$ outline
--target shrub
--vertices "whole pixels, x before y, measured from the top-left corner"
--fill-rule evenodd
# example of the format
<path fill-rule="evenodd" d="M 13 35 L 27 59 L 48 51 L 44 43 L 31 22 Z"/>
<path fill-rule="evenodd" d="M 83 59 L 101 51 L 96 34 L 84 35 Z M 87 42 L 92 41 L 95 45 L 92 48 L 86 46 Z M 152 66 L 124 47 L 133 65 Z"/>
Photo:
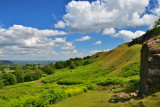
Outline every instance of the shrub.
<path fill-rule="evenodd" d="M 75 69 L 76 67 L 76 65 L 75 64 L 71 64 L 70 67 L 70 69 Z"/>
<path fill-rule="evenodd" d="M 123 68 L 122 69 L 122 73 L 119 75 L 126 78 L 132 76 L 139 75 L 140 73 L 140 62 L 135 62 L 131 64 L 130 64 L 127 66 Z"/>
<path fill-rule="evenodd" d="M 24 82 L 24 72 L 21 70 L 16 70 L 14 73 L 14 74 L 16 77 L 18 83 L 20 83 Z"/>
<path fill-rule="evenodd" d="M 89 61 L 85 61 L 84 64 L 84 65 L 88 65 L 89 63 Z"/>
<path fill-rule="evenodd" d="M 62 85 L 72 85 L 81 84 L 85 82 L 81 80 L 76 79 L 78 80 L 73 79 L 75 80 L 69 79 L 71 80 L 65 79 L 61 79 L 63 80 L 59 80 L 57 83 L 57 84 Z"/>
<path fill-rule="evenodd" d="M 56 62 L 55 65 L 56 68 L 58 69 L 62 69 L 66 66 L 65 65 L 61 60 L 60 62 Z"/>
<path fill-rule="evenodd" d="M 54 73 L 54 69 L 48 65 L 47 65 L 43 67 L 43 70 L 46 74 L 50 75 L 48 74 L 53 74 Z"/>
<path fill-rule="evenodd" d="M 109 77 L 105 79 L 100 81 L 98 84 L 98 85 L 107 86 L 111 84 L 121 84 L 122 85 L 129 82 L 129 79 L 128 78 L 116 77 Z"/>
<path fill-rule="evenodd" d="M 42 75 L 41 71 L 37 70 L 36 71 L 28 72 L 24 75 L 24 81 L 27 82 L 40 79 L 42 76 Z"/>
<path fill-rule="evenodd" d="M 16 79 L 15 75 L 14 75 L 10 73 L 5 73 L 3 74 L 2 75 L 2 79 L 4 83 L 6 86 L 9 85 L 13 85 L 17 83 L 17 79 Z"/>
<path fill-rule="evenodd" d="M 4 87 L 5 84 L 4 84 L 3 80 L 0 79 L 0 89 Z"/>
<path fill-rule="evenodd" d="M 87 84 L 88 91 L 89 90 L 94 90 L 96 87 L 96 85 L 92 83 L 91 83 Z"/>

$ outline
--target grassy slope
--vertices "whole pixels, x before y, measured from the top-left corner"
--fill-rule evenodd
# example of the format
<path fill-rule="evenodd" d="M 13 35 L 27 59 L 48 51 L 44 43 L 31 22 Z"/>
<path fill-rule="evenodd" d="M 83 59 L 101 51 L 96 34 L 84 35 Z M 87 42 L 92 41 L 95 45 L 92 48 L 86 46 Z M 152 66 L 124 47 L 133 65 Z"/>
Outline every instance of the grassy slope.
<path fill-rule="evenodd" d="M 26 99 L 29 99 L 33 97 L 37 97 L 51 89 L 57 88 L 64 89 L 68 92 L 67 90 L 76 89 L 82 89 L 87 86 L 85 85 L 90 82 L 95 83 L 99 82 L 100 79 L 104 79 L 108 77 L 116 76 L 122 73 L 122 68 L 123 68 L 134 62 L 140 61 L 140 53 L 141 45 L 134 45 L 130 47 L 129 48 L 127 44 L 123 44 L 115 49 L 108 52 L 101 52 L 96 54 L 95 56 L 99 56 L 94 63 L 84 66 L 80 66 L 75 69 L 71 70 L 68 68 L 57 70 L 56 70 L 54 75 L 50 75 L 41 79 L 42 80 L 48 84 L 42 84 L 41 82 L 37 81 L 29 82 L 27 83 L 17 84 L 13 86 L 8 86 L 3 89 L 0 90 L 0 106 L 10 106 L 13 104 L 17 103 L 18 101 L 25 102 Z M 96 91 L 90 91 L 86 93 L 76 96 L 68 98 L 62 100 L 66 103 L 60 102 L 59 102 L 57 106 L 60 107 L 71 107 L 78 103 L 81 96 L 82 98 L 81 102 L 79 103 L 84 104 L 81 107 L 88 105 L 89 107 L 93 106 L 104 106 L 107 104 L 105 103 L 103 104 L 95 102 L 101 100 L 107 102 L 110 97 L 113 93 L 114 92 L 108 93 L 107 94 L 104 90 L 100 91 L 94 90 Z M 59 85 L 55 83 L 61 82 L 62 83 L 67 81 L 72 82 L 79 81 L 83 83 L 82 85 L 73 85 L 69 86 Z M 88 98 L 90 100 L 84 101 L 83 99 Z M 113 105 L 113 106 L 118 104 L 110 104 L 110 106 Z M 76 93 L 82 93 L 82 91 L 81 91 Z M 112 68 L 109 67 L 114 67 Z"/>

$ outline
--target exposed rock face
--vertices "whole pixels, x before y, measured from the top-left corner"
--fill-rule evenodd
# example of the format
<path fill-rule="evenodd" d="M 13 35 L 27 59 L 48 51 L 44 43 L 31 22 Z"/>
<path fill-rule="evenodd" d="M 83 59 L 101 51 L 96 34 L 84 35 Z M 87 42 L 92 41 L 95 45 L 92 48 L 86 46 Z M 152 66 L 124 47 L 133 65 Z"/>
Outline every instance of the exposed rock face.
<path fill-rule="evenodd" d="M 159 90 L 160 90 L 160 36 L 156 36 L 158 37 L 155 37 L 145 42 L 142 47 L 141 54 L 141 62 L 140 79 L 140 89 L 139 94 L 140 96 L 144 94 L 149 94 L 153 92 L 155 92 Z"/>

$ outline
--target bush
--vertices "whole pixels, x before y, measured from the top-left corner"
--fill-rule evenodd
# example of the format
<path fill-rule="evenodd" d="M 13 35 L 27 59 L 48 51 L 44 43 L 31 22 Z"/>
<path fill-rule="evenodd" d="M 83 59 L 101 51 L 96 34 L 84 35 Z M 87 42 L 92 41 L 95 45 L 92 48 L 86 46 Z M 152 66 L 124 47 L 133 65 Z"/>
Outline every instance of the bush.
<path fill-rule="evenodd" d="M 129 79 L 128 78 L 118 77 L 109 77 L 105 79 L 100 81 L 98 84 L 98 85 L 107 86 L 111 84 L 121 84 L 122 85 L 129 82 Z"/>
<path fill-rule="evenodd" d="M 15 77 L 16 75 L 17 83 L 21 83 L 24 82 L 24 72 L 19 70 L 16 70 L 14 73 Z"/>
<path fill-rule="evenodd" d="M 66 65 L 68 63 L 63 64 L 65 63 L 61 61 L 60 62 L 56 62 L 55 65 L 56 68 L 59 69 L 63 69 Z"/>
<path fill-rule="evenodd" d="M 14 75 L 10 73 L 5 73 L 3 74 L 2 75 L 2 79 L 4 83 L 6 86 L 9 85 L 13 85 L 17 83 L 17 79 L 16 79 L 15 75 Z"/>
<path fill-rule="evenodd" d="M 91 83 L 87 84 L 88 91 L 89 90 L 94 90 L 96 87 L 96 85 L 92 83 Z"/>
<path fill-rule="evenodd" d="M 127 66 L 123 68 L 122 69 L 122 73 L 119 75 L 126 78 L 131 76 L 140 75 L 140 62 L 135 62 L 131 64 L 130 64 Z"/>
<path fill-rule="evenodd" d="M 24 76 L 24 81 L 27 82 L 40 79 L 42 76 L 42 72 L 38 70 L 35 71 L 29 72 L 27 72 Z"/>
<path fill-rule="evenodd" d="M 75 69 L 76 67 L 76 65 L 75 64 L 71 64 L 70 67 L 70 69 Z"/>
<path fill-rule="evenodd" d="M 50 75 L 48 74 L 53 74 L 54 73 L 54 69 L 48 65 L 47 65 L 43 67 L 43 70 L 46 74 Z"/>
<path fill-rule="evenodd" d="M 84 64 L 84 65 L 88 65 L 89 63 L 89 61 L 85 61 Z"/>
<path fill-rule="evenodd" d="M 85 82 L 81 80 L 77 80 L 73 79 L 75 80 L 69 79 L 71 80 L 65 79 L 61 79 L 63 80 L 59 80 L 57 83 L 57 84 L 62 85 L 72 85 L 81 84 Z"/>
<path fill-rule="evenodd" d="M 3 80 L 0 80 L 0 89 L 4 87 L 5 84 L 4 84 Z"/>

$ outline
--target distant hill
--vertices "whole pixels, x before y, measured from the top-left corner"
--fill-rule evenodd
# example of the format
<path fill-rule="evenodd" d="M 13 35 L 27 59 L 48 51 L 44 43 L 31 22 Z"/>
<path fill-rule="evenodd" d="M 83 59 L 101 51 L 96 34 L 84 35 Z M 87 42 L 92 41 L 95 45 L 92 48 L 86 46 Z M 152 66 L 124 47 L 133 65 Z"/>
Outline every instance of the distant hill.
<path fill-rule="evenodd" d="M 3 65 L 14 65 L 14 62 L 7 60 L 0 60 L 0 63 Z"/>

